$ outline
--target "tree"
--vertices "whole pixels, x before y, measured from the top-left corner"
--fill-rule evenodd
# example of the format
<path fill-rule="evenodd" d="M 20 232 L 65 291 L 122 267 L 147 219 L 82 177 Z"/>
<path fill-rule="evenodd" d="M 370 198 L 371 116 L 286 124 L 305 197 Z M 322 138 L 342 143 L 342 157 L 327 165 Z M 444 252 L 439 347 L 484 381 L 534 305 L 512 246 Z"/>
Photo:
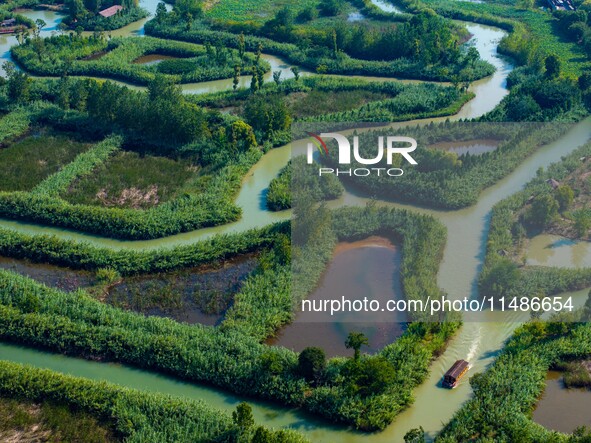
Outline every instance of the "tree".
<path fill-rule="evenodd" d="M 480 282 L 480 287 L 481 293 L 487 296 L 493 296 L 499 298 L 507 295 L 517 282 L 519 280 L 520 274 L 516 264 L 509 259 L 503 257 L 489 269 L 484 273 Z"/>
<path fill-rule="evenodd" d="M 35 37 L 39 38 L 43 28 L 48 24 L 43 20 L 41 19 L 37 19 L 36 21 L 35 19 Z"/>
<path fill-rule="evenodd" d="M 551 55 L 545 58 L 545 76 L 550 79 L 554 79 L 559 77 L 561 69 L 561 63 L 559 58 L 555 55 Z"/>
<path fill-rule="evenodd" d="M 86 9 L 82 1 L 83 0 L 69 0 L 66 4 L 68 9 L 69 15 L 72 20 L 77 20 L 83 17 L 86 13 Z"/>
<path fill-rule="evenodd" d="M 574 191 L 570 186 L 566 185 L 560 185 L 555 191 L 555 197 L 559 205 L 559 208 L 561 212 L 566 210 L 572 203 L 574 199 Z"/>
<path fill-rule="evenodd" d="M 272 443 L 275 441 L 272 435 L 271 431 L 262 426 L 258 426 L 252 438 L 251 443 Z"/>
<path fill-rule="evenodd" d="M 477 49 L 473 46 L 471 46 L 468 50 L 464 58 L 464 64 L 467 65 L 473 65 L 480 59 L 480 55 Z"/>
<path fill-rule="evenodd" d="M 251 92 L 255 92 L 258 91 L 260 86 L 258 80 L 258 70 L 257 66 L 253 66 L 252 69 L 252 75 L 250 87 Z"/>
<path fill-rule="evenodd" d="M 591 228 L 591 211 L 589 210 L 581 209 L 573 212 L 574 226 L 578 236 L 581 238 L 585 238 Z"/>
<path fill-rule="evenodd" d="M 276 84 L 279 85 L 281 81 L 280 79 L 281 77 L 281 71 L 274 71 L 273 74 L 273 79 Z"/>
<path fill-rule="evenodd" d="M 531 9 L 533 8 L 535 4 L 535 0 L 519 0 L 518 3 L 518 7 L 520 7 L 522 9 Z"/>
<path fill-rule="evenodd" d="M 289 129 L 292 120 L 287 106 L 284 99 L 280 95 L 262 96 L 256 94 L 246 103 L 244 112 L 247 122 L 252 126 L 256 133 L 267 137 L 277 131 L 285 131 Z M 255 85 L 257 84 L 255 79 Z"/>
<path fill-rule="evenodd" d="M 346 348 L 350 349 L 354 349 L 354 360 L 358 362 L 360 355 L 360 348 L 364 345 L 368 346 L 369 342 L 368 338 L 361 332 L 350 332 L 345 342 Z"/>
<path fill-rule="evenodd" d="M 591 88 L 591 72 L 585 72 L 579 77 L 578 82 L 579 88 L 583 91 L 585 91 Z"/>
<path fill-rule="evenodd" d="M 4 62 L 3 67 L 8 80 L 8 96 L 11 101 L 19 103 L 26 102 L 29 100 L 30 92 L 30 86 L 32 82 L 29 76 L 23 71 L 17 70 L 15 65 L 10 62 Z"/>
<path fill-rule="evenodd" d="M 246 51 L 245 48 L 245 39 L 244 34 L 242 31 L 238 38 L 238 48 L 239 56 L 241 60 L 244 60 L 244 56 Z"/>
<path fill-rule="evenodd" d="M 425 434 L 424 430 L 421 425 L 419 428 L 414 428 L 407 432 L 404 436 L 404 442 L 407 443 L 423 443 L 426 441 L 425 438 Z"/>
<path fill-rule="evenodd" d="M 332 43 L 333 49 L 332 47 L 334 57 L 337 57 L 338 53 L 338 47 L 336 30 L 333 29 L 331 37 L 332 37 Z"/>
<path fill-rule="evenodd" d="M 319 5 L 319 9 L 322 15 L 329 16 L 335 16 L 339 14 L 342 10 L 344 6 L 343 0 L 321 0 Z"/>
<path fill-rule="evenodd" d="M 373 396 L 384 392 L 396 380 L 396 374 L 391 363 L 383 357 L 378 356 L 357 359 L 353 359 L 346 362 L 341 373 L 345 379 L 345 384 L 350 394 L 364 396 Z"/>
<path fill-rule="evenodd" d="M 263 88 L 264 82 L 264 76 L 265 72 L 263 68 L 261 66 L 257 65 L 256 73 L 258 86 L 259 86 L 259 89 Z"/>
<path fill-rule="evenodd" d="M 298 81 L 300 77 L 300 71 L 298 67 L 296 66 L 294 66 L 290 68 L 290 70 L 293 74 L 296 81 Z"/>
<path fill-rule="evenodd" d="M 193 23 L 193 16 L 190 12 L 186 12 L 183 16 L 185 23 L 185 31 L 188 32 L 191 30 Z"/>
<path fill-rule="evenodd" d="M 531 207 L 527 214 L 527 219 L 531 225 L 539 227 L 544 227 L 554 220 L 555 220 L 558 215 L 559 204 L 553 196 L 549 194 L 544 194 L 536 197 L 532 203 Z"/>
<path fill-rule="evenodd" d="M 241 71 L 241 69 L 239 65 L 235 65 L 234 68 L 233 85 L 233 89 L 236 90 L 239 84 L 239 80 Z"/>
<path fill-rule="evenodd" d="M 252 127 L 240 119 L 232 123 L 230 127 L 230 139 L 231 145 L 236 152 L 245 152 L 257 147 L 257 141 Z"/>
<path fill-rule="evenodd" d="M 326 359 L 325 352 L 321 349 L 317 347 L 306 347 L 300 354 L 298 358 L 298 372 L 309 381 L 314 380 L 323 372 L 326 367 Z"/>
<path fill-rule="evenodd" d="M 179 16 L 184 18 L 187 14 L 191 14 L 192 17 L 200 17 L 202 14 L 202 6 L 200 0 L 176 0 L 174 3 L 174 11 L 176 11 Z"/>
<path fill-rule="evenodd" d="M 59 81 L 57 101 L 58 106 L 63 109 L 70 109 L 70 86 L 68 77 L 64 76 Z"/>
<path fill-rule="evenodd" d="M 257 46 L 257 50 L 255 56 L 255 65 L 259 65 L 263 47 L 262 45 L 263 44 L 259 42 Z"/>
<path fill-rule="evenodd" d="M 167 11 L 166 6 L 164 2 L 159 2 L 156 9 L 155 20 L 156 18 L 157 23 L 161 24 L 164 20 L 167 14 Z"/>
<path fill-rule="evenodd" d="M 328 66 L 325 64 L 319 64 L 316 69 L 316 72 L 321 75 L 324 74 L 326 74 L 328 71 Z"/>
<path fill-rule="evenodd" d="M 252 412 L 252 407 L 247 403 L 243 402 L 238 405 L 236 409 L 232 414 L 232 418 L 234 423 L 241 431 L 245 431 L 251 428 L 254 424 L 254 418 Z"/>

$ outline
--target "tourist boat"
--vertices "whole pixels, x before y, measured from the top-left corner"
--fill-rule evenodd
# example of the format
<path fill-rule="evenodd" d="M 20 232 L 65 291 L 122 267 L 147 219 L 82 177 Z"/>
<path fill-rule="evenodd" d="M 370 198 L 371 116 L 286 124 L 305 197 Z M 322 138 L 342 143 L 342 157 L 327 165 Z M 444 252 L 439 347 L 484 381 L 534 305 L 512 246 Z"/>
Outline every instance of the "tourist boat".
<path fill-rule="evenodd" d="M 459 381 L 465 374 L 469 368 L 469 363 L 464 360 L 457 360 L 452 366 L 445 374 L 443 378 L 442 385 L 444 388 L 452 389 L 456 387 Z"/>

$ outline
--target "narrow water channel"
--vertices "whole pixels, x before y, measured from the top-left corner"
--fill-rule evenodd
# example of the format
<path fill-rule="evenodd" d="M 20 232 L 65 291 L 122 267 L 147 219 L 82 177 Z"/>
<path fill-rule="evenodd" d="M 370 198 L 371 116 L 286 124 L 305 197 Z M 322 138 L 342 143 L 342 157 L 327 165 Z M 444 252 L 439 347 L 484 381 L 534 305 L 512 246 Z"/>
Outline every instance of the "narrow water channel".
<path fill-rule="evenodd" d="M 457 389 L 451 391 L 440 389 L 437 384 L 445 370 L 458 358 L 468 359 L 471 363 L 470 375 L 483 370 L 493 359 L 520 319 L 513 321 L 492 322 L 498 317 L 491 315 L 489 322 L 467 323 L 453 340 L 444 354 L 433 363 L 429 379 L 415 391 L 416 402 L 382 433 L 364 435 L 317 422 L 314 418 L 279 407 L 256 402 L 254 410 L 257 420 L 271 426 L 290 426 L 304 433 L 314 442 L 400 442 L 408 429 L 423 426 L 432 437 L 471 394 L 466 378 Z M 591 135 L 591 119 L 586 119 L 573 127 L 561 140 L 544 147 L 530 157 L 505 179 L 483 192 L 477 204 L 459 211 L 432 211 L 405 205 L 380 202 L 381 204 L 408 208 L 433 215 L 442 221 L 448 229 L 448 241 L 438 278 L 438 284 L 455 298 L 476 296 L 476 280 L 484 255 L 490 211 L 494 204 L 517 191 L 534 176 L 537 169 L 555 162 L 588 140 Z M 133 242 L 108 239 L 61 229 L 7 220 L 0 220 L 0 227 L 33 234 L 51 233 L 63 238 L 75 239 L 106 247 L 139 249 L 165 247 L 196 242 L 215 234 L 240 231 L 289 218 L 289 212 L 273 213 L 266 211 L 263 196 L 270 181 L 290 158 L 290 146 L 285 146 L 271 151 L 248 173 L 236 201 L 243 210 L 243 219 L 233 224 L 181 234 L 157 240 Z M 0 348 L 0 358 L 16 361 L 92 378 L 105 379 L 128 386 L 202 399 L 214 406 L 225 409 L 232 408 L 238 400 L 234 397 L 213 389 L 180 382 L 167 377 L 118 365 L 84 361 L 3 344 Z M 506 78 L 513 65 L 497 56 L 496 47 L 504 32 L 494 28 L 475 24 L 466 24 L 482 57 L 495 65 L 497 72 L 492 76 L 474 83 L 470 89 L 477 95 L 453 119 L 477 117 L 493 109 L 506 94 Z M 340 202 L 353 205 L 364 205 L 368 200 L 348 191 Z M 143 24 L 133 24 L 124 29 L 122 33 L 141 35 Z M 10 38 L 0 41 L 0 55 L 5 59 L 9 44 Z M 215 82 L 215 87 L 231 87 L 231 80 Z M 149 0 L 141 4 L 155 7 L 156 1 Z M 422 124 L 445 119 L 433 119 L 416 122 Z"/>

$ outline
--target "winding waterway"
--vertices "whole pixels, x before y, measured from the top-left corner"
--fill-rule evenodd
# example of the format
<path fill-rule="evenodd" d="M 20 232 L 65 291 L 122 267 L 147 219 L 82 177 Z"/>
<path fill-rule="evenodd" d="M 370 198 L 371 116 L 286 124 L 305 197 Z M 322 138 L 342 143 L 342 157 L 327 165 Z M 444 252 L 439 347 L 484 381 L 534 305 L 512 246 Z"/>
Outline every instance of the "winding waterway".
<path fill-rule="evenodd" d="M 483 370 L 494 358 L 511 332 L 523 318 L 499 318 L 490 313 L 486 322 L 467 322 L 450 344 L 445 353 L 432 364 L 430 377 L 415 391 L 416 402 L 382 433 L 365 435 L 332 426 L 299 412 L 257 401 L 253 402 L 255 417 L 259 422 L 272 426 L 289 426 L 302 432 L 315 442 L 400 442 L 410 428 L 422 426 L 432 437 L 472 393 L 466 379 L 453 391 L 440 389 L 437 384 L 445 370 L 459 357 L 471 361 L 470 375 Z M 513 173 L 482 193 L 477 205 L 458 211 L 436 211 L 386 202 L 380 204 L 408 208 L 435 216 L 448 228 L 448 240 L 437 282 L 453 298 L 476 297 L 476 280 L 484 256 L 490 211 L 495 203 L 521 189 L 535 174 L 536 170 L 556 161 L 588 140 L 591 135 L 591 118 L 574 125 L 559 141 L 542 148 L 517 167 Z M 54 234 L 60 237 L 88 242 L 105 247 L 138 249 L 168 247 L 196 242 L 215 234 L 240 231 L 289 218 L 289 212 L 272 213 L 265 210 L 264 193 L 270 181 L 290 158 L 290 146 L 285 146 L 268 152 L 248 173 L 236 201 L 243 211 L 242 220 L 231 224 L 148 241 L 119 241 L 66 230 L 9 220 L 0 219 L 0 227 L 33 234 Z M 179 381 L 165 376 L 120 365 L 86 361 L 0 343 L 0 358 L 34 365 L 90 378 L 103 379 L 127 386 L 205 400 L 212 406 L 227 410 L 233 408 L 239 399 L 220 390 Z M 470 88 L 476 95 L 453 119 L 477 117 L 493 109 L 507 93 L 505 84 L 512 65 L 497 55 L 496 48 L 504 33 L 499 29 L 468 23 L 467 28 L 473 36 L 472 41 L 484 59 L 492 63 L 498 69 L 494 75 L 474 83 Z M 185 91 L 197 93 L 231 87 L 231 79 L 185 87 Z M 48 24 L 43 34 L 48 36 L 60 17 L 53 13 L 36 11 L 26 15 L 35 18 L 40 13 Z M 339 204 L 364 205 L 368 200 L 352 192 L 346 192 Z M 143 21 L 129 26 L 113 35 L 143 35 Z M 0 58 L 9 59 L 8 47 L 17 42 L 11 37 L 0 37 Z M 157 0 L 147 0 L 141 5 L 154 11 Z M 445 119 L 429 119 L 410 123 L 426 123 Z M 283 64 L 282 68 L 287 74 L 289 65 Z"/>

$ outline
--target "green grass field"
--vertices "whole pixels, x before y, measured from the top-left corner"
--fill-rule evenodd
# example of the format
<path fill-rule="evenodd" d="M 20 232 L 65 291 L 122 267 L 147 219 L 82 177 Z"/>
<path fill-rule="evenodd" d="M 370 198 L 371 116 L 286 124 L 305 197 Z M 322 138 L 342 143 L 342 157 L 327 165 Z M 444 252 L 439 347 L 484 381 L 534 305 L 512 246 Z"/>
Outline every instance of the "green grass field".
<path fill-rule="evenodd" d="M 84 204 L 128 208 L 145 209 L 167 201 L 174 197 L 188 180 L 196 175 L 196 171 L 189 162 L 172 160 L 164 157 L 144 156 L 130 152 L 121 152 L 109 160 L 92 174 L 74 183 L 63 197 L 68 201 L 75 204 Z"/>
<path fill-rule="evenodd" d="M 368 103 L 383 100 L 389 98 L 388 94 L 362 90 L 353 90 L 351 91 L 340 91 L 336 92 L 326 91 L 312 91 L 307 93 L 297 94 L 293 94 L 287 97 L 287 102 L 293 117 L 298 118 L 328 114 L 337 111 L 341 112 L 358 108 Z"/>
<path fill-rule="evenodd" d="M 63 166 L 69 163 L 79 154 L 89 149 L 90 144 L 77 141 L 63 134 L 42 133 L 38 135 L 31 135 L 0 150 L 0 163 L 2 167 L 0 171 L 0 191 L 28 191 L 47 177 L 57 171 Z"/>
<path fill-rule="evenodd" d="M 248 21 L 261 23 L 269 19 L 274 17 L 275 13 L 284 7 L 288 6 L 293 9 L 296 15 L 300 11 L 309 7 L 314 7 L 318 5 L 319 0 L 302 0 L 296 3 L 288 0 L 212 0 L 209 7 L 206 8 L 206 17 L 223 21 L 230 21 L 243 22 Z"/>

